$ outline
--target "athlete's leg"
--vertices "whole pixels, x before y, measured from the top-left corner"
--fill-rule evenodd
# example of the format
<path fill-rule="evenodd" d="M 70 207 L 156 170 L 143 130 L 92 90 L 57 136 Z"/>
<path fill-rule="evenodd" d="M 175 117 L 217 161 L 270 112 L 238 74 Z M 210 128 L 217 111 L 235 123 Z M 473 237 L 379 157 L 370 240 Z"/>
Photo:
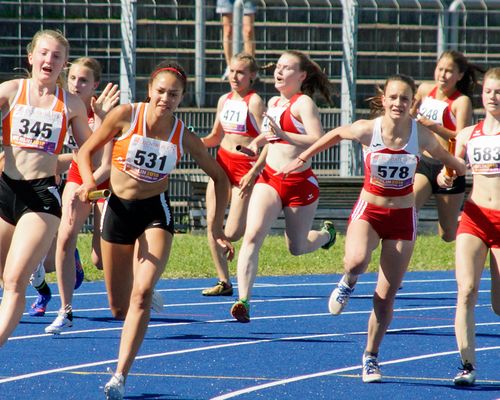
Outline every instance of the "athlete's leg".
<path fill-rule="evenodd" d="M 248 208 L 247 225 L 238 257 L 237 270 L 239 299 L 250 299 L 253 286 L 258 268 L 259 252 L 264 240 L 280 213 L 282 208 L 281 200 L 275 189 L 266 184 L 256 184 L 252 192 Z"/>
<path fill-rule="evenodd" d="M 14 229 L 3 272 L 4 287 L 0 310 L 0 346 L 4 344 L 21 319 L 25 306 L 25 295 L 30 276 L 49 249 L 59 224 L 59 218 L 51 214 L 28 212 L 21 217 Z M 5 226 L 6 222 L 2 220 L 0 224 L 2 233 L 6 232 L 10 235 L 12 226 Z M 2 246 L 9 240 L 2 238 Z"/>
<path fill-rule="evenodd" d="M 411 258 L 415 242 L 407 240 L 383 240 L 380 259 L 380 267 L 377 284 L 373 299 L 373 309 L 369 319 L 367 343 L 365 351 L 374 354 L 378 353 L 380 345 L 392 319 L 395 298 Z"/>
<path fill-rule="evenodd" d="M 145 335 L 150 317 L 151 303 L 153 290 L 167 263 L 173 238 L 172 234 L 162 229 L 155 228 L 146 230 L 137 241 L 133 258 L 134 270 L 133 286 L 130 296 L 130 304 L 124 323 L 120 344 L 119 357 L 116 372 L 126 377 L 143 340 Z M 120 264 L 123 259 L 119 258 L 110 262 Z"/>
<path fill-rule="evenodd" d="M 455 257 L 456 259 L 456 277 L 458 289 L 456 313 L 455 318 L 455 332 L 458 348 L 463 364 L 469 363 L 475 366 L 475 304 L 476 306 L 481 275 L 485 265 L 488 249 L 481 239 L 470 234 L 462 233 L 457 236 Z"/>
<path fill-rule="evenodd" d="M 438 232 L 441 238 L 446 242 L 451 242 L 455 240 L 458 226 L 458 219 L 464 198 L 464 193 L 459 193 L 457 194 L 448 194 L 450 195 L 437 194 L 436 198 L 438 214 Z"/>
<path fill-rule="evenodd" d="M 309 253 L 316 250 L 327 243 L 330 239 L 330 235 L 327 231 L 321 230 L 311 230 L 318 203 L 319 201 L 317 200 L 309 205 L 294 207 L 285 207 L 284 212 L 286 225 L 285 234 L 289 251 L 293 255 L 299 255 Z"/>

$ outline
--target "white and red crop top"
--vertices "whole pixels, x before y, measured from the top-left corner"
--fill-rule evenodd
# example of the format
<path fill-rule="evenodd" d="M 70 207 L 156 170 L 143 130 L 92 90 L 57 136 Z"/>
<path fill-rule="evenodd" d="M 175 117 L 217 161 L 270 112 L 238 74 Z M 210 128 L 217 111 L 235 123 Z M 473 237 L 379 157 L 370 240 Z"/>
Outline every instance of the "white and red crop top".
<path fill-rule="evenodd" d="M 298 134 L 305 134 L 305 127 L 299 120 L 292 115 L 291 110 L 292 103 L 293 105 L 303 93 L 296 93 L 285 106 L 278 107 L 279 97 L 269 108 L 266 113 L 268 117 L 272 118 L 279 125 L 283 131 Z M 262 126 L 262 132 L 269 132 L 270 128 L 268 118 L 264 118 Z M 268 139 L 269 142 L 274 143 L 288 143 L 287 141 L 278 137 L 275 139 Z"/>
<path fill-rule="evenodd" d="M 166 178 L 175 167 L 183 153 L 182 143 L 184 131 L 184 123 L 175 117 L 174 123 L 171 132 L 166 132 L 166 139 L 162 140 L 155 138 L 151 138 L 147 137 L 146 114 L 148 103 L 136 103 L 132 105 L 133 109 L 130 129 L 124 134 L 114 139 L 112 158 L 112 165 L 119 170 L 124 172 L 136 179 L 148 183 L 153 183 Z"/>
<path fill-rule="evenodd" d="M 255 119 L 249 111 L 249 102 L 251 97 L 256 91 L 249 91 L 243 98 L 242 100 L 233 100 L 233 92 L 229 93 L 225 100 L 219 118 L 225 134 L 236 134 L 253 138 L 259 136 L 259 131 L 256 125 Z"/>
<path fill-rule="evenodd" d="M 486 135 L 483 131 L 483 120 L 475 126 L 467 144 L 467 157 L 471 168 L 472 174 L 490 175 L 500 173 L 500 132 L 498 132 L 494 135 Z"/>
<path fill-rule="evenodd" d="M 435 86 L 423 100 L 417 112 L 426 118 L 453 131 L 456 131 L 456 119 L 451 110 L 451 106 L 454 100 L 455 100 L 463 94 L 457 90 L 446 100 L 439 100 L 435 98 L 437 90 Z"/>
<path fill-rule="evenodd" d="M 8 113 L 2 118 L 2 136 L 4 146 L 10 146 L 30 149 L 34 149 L 46 152 L 50 154 L 58 154 L 61 152 L 68 127 L 66 100 L 66 92 L 57 86 L 54 101 L 49 109 L 32 106 L 30 104 L 29 93 L 30 79 L 21 79 L 19 82 L 19 88 L 13 103 L 10 108 Z"/>
<path fill-rule="evenodd" d="M 372 137 L 370 145 L 364 148 L 365 176 L 363 188 L 368 192 L 375 195 L 388 197 L 405 196 L 413 191 L 413 184 L 417 166 L 420 156 L 418 141 L 418 131 L 416 121 L 412 119 L 412 124 L 410 136 L 407 143 L 403 148 L 396 150 L 388 148 L 383 142 L 381 126 L 382 116 L 375 120 Z"/>

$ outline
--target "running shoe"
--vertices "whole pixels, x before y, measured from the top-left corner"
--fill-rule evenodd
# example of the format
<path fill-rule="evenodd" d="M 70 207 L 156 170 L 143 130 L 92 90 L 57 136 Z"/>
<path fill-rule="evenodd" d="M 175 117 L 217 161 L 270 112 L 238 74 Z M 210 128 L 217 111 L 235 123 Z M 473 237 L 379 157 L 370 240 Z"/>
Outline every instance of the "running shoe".
<path fill-rule="evenodd" d="M 229 284 L 222 281 L 218 281 L 215 286 L 203 290 L 202 293 L 203 296 L 232 296 L 233 294 L 233 289 L 232 285 Z"/>
<path fill-rule="evenodd" d="M 151 309 L 157 313 L 161 313 L 163 311 L 164 301 L 162 296 L 157 290 L 153 290 L 152 299 Z"/>
<path fill-rule="evenodd" d="M 462 368 L 459 368 L 459 372 L 455 377 L 453 381 L 455 385 L 460 386 L 470 386 L 474 385 L 476 378 L 476 371 L 472 365 L 473 364 L 467 363 L 466 364 L 462 364 Z"/>
<path fill-rule="evenodd" d="M 30 278 L 30 284 L 35 288 L 36 288 L 42 285 L 45 279 L 45 274 L 46 274 L 44 266 L 42 261 L 37 267 L 37 269 L 33 273 Z"/>
<path fill-rule="evenodd" d="M 354 287 L 352 288 L 347 285 L 344 281 L 344 276 L 339 282 L 336 288 L 333 290 L 329 299 L 329 305 L 328 303 L 330 313 L 334 315 L 340 315 L 343 310 L 347 304 L 351 295 L 354 291 Z"/>
<path fill-rule="evenodd" d="M 323 249 L 327 250 L 330 248 L 335 244 L 336 240 L 336 231 L 333 222 L 328 220 L 323 222 L 323 226 L 321 230 L 322 232 L 326 232 L 329 233 L 330 237 L 329 241 L 324 245 L 320 247 L 324 248 Z"/>
<path fill-rule="evenodd" d="M 378 362 L 377 357 L 371 356 L 363 355 L 362 364 L 363 362 L 362 373 L 362 379 L 364 383 L 377 383 L 382 381 L 382 376 L 380 368 Z"/>
<path fill-rule="evenodd" d="M 36 300 L 31 306 L 29 310 L 29 315 L 32 316 L 36 317 L 41 316 L 39 317 L 44 316 L 47 308 L 47 305 L 51 299 L 51 292 L 47 293 L 49 294 L 44 294 L 38 293 L 37 299 Z"/>
<path fill-rule="evenodd" d="M 75 290 L 79 288 L 81 285 L 84 279 L 84 271 L 79 254 L 79 252 L 77 248 L 75 248 L 75 254 L 74 252 L 75 260 L 75 264 L 76 276 L 74 288 Z"/>
<path fill-rule="evenodd" d="M 51 325 L 45 328 L 45 332 L 57 335 L 64 331 L 73 326 L 73 322 L 72 321 L 73 317 L 72 315 L 72 311 L 68 311 L 67 309 L 59 310 L 58 315 Z"/>
<path fill-rule="evenodd" d="M 245 299 L 240 299 L 234 303 L 230 310 L 231 314 L 237 321 L 242 323 L 246 323 L 250 322 L 250 312 L 249 314 L 250 307 L 249 302 Z"/>
<path fill-rule="evenodd" d="M 124 384 L 125 384 L 125 380 L 122 374 L 113 374 L 111 378 L 107 383 L 104 388 L 105 395 L 107 400 L 122 400 L 124 396 L 125 389 Z"/>

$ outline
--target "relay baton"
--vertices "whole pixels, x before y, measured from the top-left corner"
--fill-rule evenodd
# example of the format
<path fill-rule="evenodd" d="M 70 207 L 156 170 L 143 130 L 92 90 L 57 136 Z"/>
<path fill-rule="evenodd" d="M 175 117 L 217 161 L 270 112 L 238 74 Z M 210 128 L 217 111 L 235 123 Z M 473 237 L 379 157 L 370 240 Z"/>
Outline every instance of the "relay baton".
<path fill-rule="evenodd" d="M 456 139 L 454 138 L 450 138 L 448 142 L 448 152 L 453 155 L 455 154 L 456 143 Z M 448 167 L 446 167 L 446 175 L 451 177 L 452 175 L 453 177 L 453 170 Z"/>
<path fill-rule="evenodd" d="M 237 145 L 236 148 L 236 150 L 251 157 L 255 157 L 255 153 L 253 151 L 246 147 L 241 145 Z"/>
<path fill-rule="evenodd" d="M 102 189 L 104 190 L 98 190 L 92 191 L 88 193 L 88 200 L 91 201 L 95 201 L 97 200 L 106 198 L 110 196 L 111 194 L 111 190 L 107 189 Z"/>

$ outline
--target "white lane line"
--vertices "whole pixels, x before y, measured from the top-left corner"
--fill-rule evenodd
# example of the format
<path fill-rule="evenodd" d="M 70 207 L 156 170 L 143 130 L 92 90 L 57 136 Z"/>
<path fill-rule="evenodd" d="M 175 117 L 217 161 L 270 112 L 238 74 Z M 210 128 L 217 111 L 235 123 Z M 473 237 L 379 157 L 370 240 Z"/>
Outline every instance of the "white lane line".
<path fill-rule="evenodd" d="M 233 305 L 234 299 L 229 301 L 210 301 L 173 304 L 164 304 L 164 308 L 200 306 L 229 305 Z M 432 296 L 457 294 L 457 290 L 453 291 L 418 292 L 398 292 L 396 297 L 423 296 Z M 325 296 L 311 296 L 309 297 L 272 299 L 260 300 L 258 299 L 252 300 L 252 303 L 281 302 L 316 300 L 321 300 L 325 298 Z M 107 307 L 101 307 L 99 308 L 87 308 L 73 309 L 74 313 L 81 312 L 89 312 L 106 311 L 110 309 Z M 371 299 L 374 294 L 368 294 L 364 295 L 358 294 L 350 297 L 353 298 L 367 298 Z M 45 315 L 57 315 L 58 311 L 47 311 Z M 478 293 L 489 294 L 491 290 L 479 290 Z M 23 316 L 28 316 L 28 313 L 23 313 Z"/>
<path fill-rule="evenodd" d="M 143 360 L 176 355 L 186 354 L 218 349 L 267 343 L 285 341 L 294 341 L 301 340 L 354 335 L 366 335 L 367 331 L 356 331 L 352 332 L 348 332 L 328 334 L 307 335 L 269 339 L 260 339 L 233 343 L 229 343 L 179 350 L 160 353 L 155 353 L 136 357 L 136 360 Z M 63 372 L 104 365 L 117 362 L 117 358 L 89 363 L 75 365 L 53 369 L 39 371 L 0 379 L 0 384 L 47 375 Z M 409 328 L 391 329 L 386 332 L 390 333 L 418 331 L 425 330 L 446 329 L 453 328 L 455 325 L 441 325 L 439 326 L 422 326 Z M 500 321 L 495 323 L 479 323 L 475 326 L 487 326 L 500 325 Z M 343 372 L 362 367 L 360 366 L 344 368 L 333 371 Z M 328 371 L 317 374 L 330 374 L 335 372 Z M 395 363 L 395 361 L 389 361 L 381 364 L 386 364 Z M 453 355 L 459 351 L 448 352 Z M 493 349 L 500 348 L 500 346 L 491 348 Z"/>
<path fill-rule="evenodd" d="M 169 323 L 151 324 L 148 325 L 148 329 L 190 325 L 199 324 L 205 324 L 226 323 L 230 322 L 235 323 L 234 319 L 230 318 L 228 319 L 224 319 L 200 321 L 176 322 Z M 275 315 L 270 316 L 252 317 L 252 321 L 274 319 L 272 320 L 285 319 L 321 317 L 328 316 L 333 318 L 330 313 L 309 313 L 305 314 Z M 85 333 L 95 333 L 115 331 L 119 331 L 123 328 L 121 323 L 120 326 L 115 327 L 91 329 L 63 331 L 59 336 L 75 335 Z M 401 313 L 417 311 L 430 311 L 455 309 L 455 306 L 433 306 L 430 307 L 398 308 L 394 309 L 394 313 Z M 10 337 L 7 341 L 12 341 L 34 339 L 53 336 L 55 335 L 42 333 L 44 334 L 34 334 Z M 369 314 L 371 313 L 371 308 L 370 310 L 352 311 L 345 311 L 341 314 L 344 316 L 350 315 Z M 491 304 L 478 304 L 476 308 L 491 307 Z M 265 302 L 269 300 L 260 300 L 260 302 Z"/>
<path fill-rule="evenodd" d="M 357 365 L 348 367 L 331 370 L 293 377 L 258 385 L 246 388 L 211 398 L 211 400 L 224 400 L 233 398 L 242 395 L 258 391 L 276 386 L 280 386 L 294 382 L 321 377 L 323 376 L 341 373 L 361 369 L 362 365 Z M 446 356 L 458 353 L 458 351 L 449 351 L 445 352 L 424 354 L 416 356 L 392 360 L 380 363 L 380 365 L 386 365 L 409 362 L 414 361 L 445 356 Z M 488 347 L 476 349 L 476 351 L 486 351 L 499 350 L 500 346 L 494 346 L 492 347 Z"/>
<path fill-rule="evenodd" d="M 280 283 L 276 284 L 268 283 L 262 283 L 256 282 L 253 287 L 265 288 L 300 287 L 329 286 L 334 287 L 339 282 L 335 281 L 336 282 L 320 282 L 298 283 Z M 446 278 L 442 279 L 412 279 L 403 281 L 403 285 L 417 283 L 432 283 L 455 282 L 457 281 L 453 278 Z M 160 292 L 201 291 L 207 287 L 187 287 L 185 288 L 173 288 L 155 289 Z M 103 296 L 107 295 L 106 291 L 84 292 L 75 292 L 74 297 L 97 296 Z M 356 286 L 365 285 L 375 285 L 377 281 L 359 281 Z M 26 299 L 35 299 L 38 295 L 28 295 Z M 491 278 L 484 277 L 486 278 L 481 278 L 481 281 L 491 281 Z M 53 298 L 57 298 L 60 297 L 58 293 L 53 293 Z M 236 288 L 239 286 L 235 285 L 233 286 Z"/>

